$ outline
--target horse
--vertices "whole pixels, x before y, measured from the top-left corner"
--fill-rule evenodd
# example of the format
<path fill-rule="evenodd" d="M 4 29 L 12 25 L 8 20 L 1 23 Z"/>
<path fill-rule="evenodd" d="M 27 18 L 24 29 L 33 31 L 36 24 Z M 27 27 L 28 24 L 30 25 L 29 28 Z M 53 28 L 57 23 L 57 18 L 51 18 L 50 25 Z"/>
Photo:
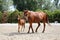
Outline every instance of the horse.
<path fill-rule="evenodd" d="M 18 32 L 22 31 L 22 27 L 23 29 L 24 27 L 23 32 L 25 28 L 25 20 L 20 18 L 19 14 L 17 20 L 18 18 Z"/>
<path fill-rule="evenodd" d="M 42 11 L 40 12 L 36 12 L 28 10 L 24 10 L 24 15 L 25 17 L 28 21 L 30 25 L 27 33 L 31 32 L 30 31 L 30 27 L 32 29 L 32 33 L 34 33 L 34 31 L 32 27 L 32 23 L 35 23 L 33 22 L 38 23 L 38 25 L 35 31 L 36 33 L 40 25 L 41 20 L 42 21 L 44 26 L 42 33 L 44 33 L 45 29 L 45 25 L 47 25 L 45 23 L 49 24 L 48 17 L 46 13 Z"/>

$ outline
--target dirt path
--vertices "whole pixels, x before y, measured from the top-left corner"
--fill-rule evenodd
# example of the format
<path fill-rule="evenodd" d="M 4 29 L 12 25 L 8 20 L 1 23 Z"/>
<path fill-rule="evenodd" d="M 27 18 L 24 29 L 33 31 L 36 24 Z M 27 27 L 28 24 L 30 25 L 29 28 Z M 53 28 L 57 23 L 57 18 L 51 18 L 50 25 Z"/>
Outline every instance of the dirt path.
<path fill-rule="evenodd" d="M 42 33 L 43 25 L 42 23 L 40 27 L 41 28 L 39 28 L 37 33 L 31 33 L 31 29 L 29 34 L 27 33 L 29 24 L 27 22 L 25 26 L 26 26 L 25 29 L 25 31 L 20 33 L 17 32 L 17 27 L 18 29 L 17 24 L 10 24 L 6 23 L 8 24 L 0 24 L 0 40 L 60 40 L 60 24 L 56 24 L 52 23 L 51 25 L 53 26 L 48 26 L 47 24 L 46 28 L 45 33 Z M 35 23 L 33 24 L 34 32 L 37 26 L 37 24 Z"/>

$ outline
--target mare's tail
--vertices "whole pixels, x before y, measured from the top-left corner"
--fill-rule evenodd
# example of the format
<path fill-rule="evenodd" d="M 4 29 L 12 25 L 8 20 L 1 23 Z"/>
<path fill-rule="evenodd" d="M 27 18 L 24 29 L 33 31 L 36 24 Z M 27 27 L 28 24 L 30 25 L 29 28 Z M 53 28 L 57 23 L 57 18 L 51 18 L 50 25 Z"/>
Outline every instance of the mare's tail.
<path fill-rule="evenodd" d="M 50 26 L 52 25 L 49 23 L 48 16 L 46 16 L 46 23 Z"/>

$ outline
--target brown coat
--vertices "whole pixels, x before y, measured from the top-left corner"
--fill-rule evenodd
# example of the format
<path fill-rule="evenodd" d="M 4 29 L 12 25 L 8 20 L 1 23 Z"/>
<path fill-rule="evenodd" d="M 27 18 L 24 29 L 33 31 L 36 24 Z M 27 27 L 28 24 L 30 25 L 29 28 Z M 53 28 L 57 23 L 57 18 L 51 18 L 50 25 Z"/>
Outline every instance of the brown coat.
<path fill-rule="evenodd" d="M 20 18 L 20 16 L 18 15 L 18 33 L 19 31 L 22 31 L 22 28 L 25 28 L 25 20 Z M 24 30 L 24 29 L 23 29 Z"/>
<path fill-rule="evenodd" d="M 44 27 L 42 32 L 44 33 L 45 29 L 45 23 L 48 23 L 48 17 L 46 13 L 42 12 L 37 12 L 26 10 L 24 10 L 24 15 L 26 18 L 27 19 L 28 19 L 29 24 L 30 24 L 28 32 L 29 34 L 30 28 L 32 29 L 32 33 L 34 33 L 32 26 L 33 21 L 34 22 L 38 23 L 38 27 L 36 29 L 35 33 L 36 31 L 37 33 L 37 29 L 39 28 L 41 20 L 43 23 Z"/>

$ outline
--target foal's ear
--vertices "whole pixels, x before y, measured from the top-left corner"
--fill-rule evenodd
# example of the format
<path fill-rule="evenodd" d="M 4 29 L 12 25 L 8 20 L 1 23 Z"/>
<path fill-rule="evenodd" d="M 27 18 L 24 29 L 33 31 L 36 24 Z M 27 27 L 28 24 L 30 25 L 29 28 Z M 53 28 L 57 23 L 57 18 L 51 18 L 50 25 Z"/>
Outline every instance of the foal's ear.
<path fill-rule="evenodd" d="M 20 15 L 18 15 L 18 18 L 20 18 Z"/>

